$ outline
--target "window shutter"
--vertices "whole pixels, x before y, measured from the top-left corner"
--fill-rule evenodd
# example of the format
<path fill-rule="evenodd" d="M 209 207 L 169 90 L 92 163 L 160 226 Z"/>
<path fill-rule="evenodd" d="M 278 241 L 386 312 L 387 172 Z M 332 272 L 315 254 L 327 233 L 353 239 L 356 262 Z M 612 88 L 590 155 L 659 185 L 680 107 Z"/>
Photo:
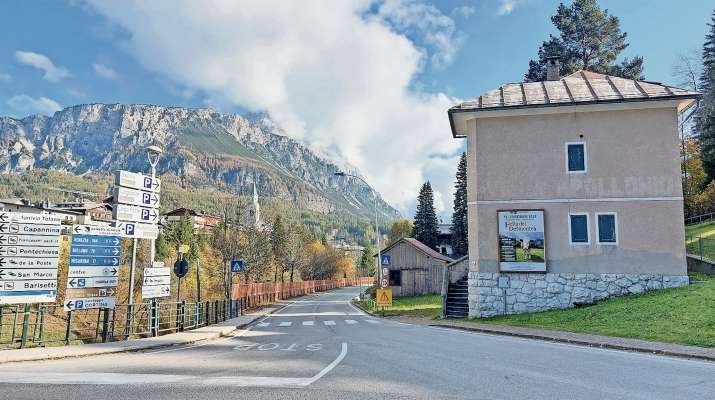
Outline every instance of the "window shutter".
<path fill-rule="evenodd" d="M 615 215 L 604 214 L 606 215 L 598 215 L 599 242 L 608 243 L 616 243 L 616 236 Z"/>
<path fill-rule="evenodd" d="M 587 215 L 570 215 L 571 229 L 571 242 L 576 243 L 588 243 L 588 230 Z"/>
<path fill-rule="evenodd" d="M 585 171 L 585 150 L 583 144 L 569 144 L 568 147 L 568 171 Z"/>

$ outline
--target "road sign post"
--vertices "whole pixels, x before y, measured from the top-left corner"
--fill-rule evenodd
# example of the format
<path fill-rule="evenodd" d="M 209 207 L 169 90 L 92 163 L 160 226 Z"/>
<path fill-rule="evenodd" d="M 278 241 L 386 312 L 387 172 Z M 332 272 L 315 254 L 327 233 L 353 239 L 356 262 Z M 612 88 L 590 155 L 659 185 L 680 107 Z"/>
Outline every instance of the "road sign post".
<path fill-rule="evenodd" d="M 86 225 L 77 225 L 72 228 L 72 235 L 66 292 L 64 304 L 65 311 L 70 311 L 82 309 L 105 309 L 105 314 L 108 319 L 108 309 L 114 309 L 116 302 L 116 289 L 121 259 L 122 245 L 119 229 L 115 227 Z M 102 339 L 106 340 L 103 334 Z"/>
<path fill-rule="evenodd" d="M 57 273 L 59 253 L 59 236 L 62 232 L 61 219 L 58 215 L 9 212 L 0 212 L 0 304 L 23 304 L 55 301 L 57 290 Z"/>
<path fill-rule="evenodd" d="M 240 273 L 244 271 L 244 261 L 240 259 L 231 259 L 229 265 L 229 287 L 228 306 L 228 310 L 229 318 L 233 318 L 236 314 L 234 310 L 234 305 L 232 293 L 233 273 Z"/>

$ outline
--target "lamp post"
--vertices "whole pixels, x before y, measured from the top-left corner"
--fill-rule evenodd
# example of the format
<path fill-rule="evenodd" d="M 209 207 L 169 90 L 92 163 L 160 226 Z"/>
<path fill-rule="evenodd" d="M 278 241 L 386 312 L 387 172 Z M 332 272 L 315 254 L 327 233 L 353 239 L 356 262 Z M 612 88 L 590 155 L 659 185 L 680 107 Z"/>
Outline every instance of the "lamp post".
<path fill-rule="evenodd" d="M 159 158 L 163 152 L 161 148 L 155 145 L 151 145 L 146 148 L 148 160 L 151 166 L 151 174 L 152 180 L 156 180 L 156 167 L 158 163 Z M 154 261 L 155 257 L 155 239 L 151 239 L 150 252 L 150 266 L 153 266 Z"/>
<path fill-rule="evenodd" d="M 376 285 L 380 285 L 380 262 L 381 258 L 380 241 L 380 233 L 378 221 L 377 197 L 377 193 L 375 191 L 374 196 L 375 225 L 376 234 L 377 252 L 378 255 L 376 263 L 376 272 L 375 270 Z M 369 187 L 369 185 L 364 179 L 359 176 L 342 172 L 335 172 L 334 175 L 344 177 L 352 177 L 358 179 L 364 183 L 365 185 Z M 362 280 L 360 283 L 360 292 L 361 299 L 363 294 L 362 291 Z"/>

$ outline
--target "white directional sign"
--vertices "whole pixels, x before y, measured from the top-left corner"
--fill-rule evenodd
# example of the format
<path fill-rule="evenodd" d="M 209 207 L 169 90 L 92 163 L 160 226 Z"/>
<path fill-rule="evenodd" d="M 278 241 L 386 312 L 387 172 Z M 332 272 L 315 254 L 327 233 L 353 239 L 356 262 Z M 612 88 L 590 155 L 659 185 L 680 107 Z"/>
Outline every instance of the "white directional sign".
<path fill-rule="evenodd" d="M 50 214 L 21 213 L 15 212 L 6 212 L 0 211 L 0 223 L 12 223 L 35 224 L 44 224 L 55 225 L 61 223 L 61 217 L 56 215 Z"/>
<path fill-rule="evenodd" d="M 115 297 L 93 297 L 89 298 L 79 298 L 67 300 L 64 303 L 64 308 L 66 311 L 70 311 L 86 309 L 107 308 L 114 308 L 116 303 Z"/>
<path fill-rule="evenodd" d="M 57 279 L 57 269 L 0 269 L 0 280 L 27 280 L 36 279 L 40 280 Z"/>
<path fill-rule="evenodd" d="M 97 308 L 110 308 L 115 306 L 115 288 L 118 283 L 118 276 L 122 250 L 121 229 L 117 227 L 86 225 L 78 225 L 72 228 L 73 233 L 70 251 L 66 296 L 64 304 L 66 310 L 70 311 L 75 310 Z"/>
<path fill-rule="evenodd" d="M 15 223 L 12 222 L 8 223 L 4 223 L 0 222 L 0 234 L 37 235 L 59 235 L 63 228 L 58 224 L 55 225 Z"/>
<path fill-rule="evenodd" d="M 131 222 L 116 222 L 115 225 L 120 229 L 122 237 L 142 239 L 156 239 L 159 233 L 158 226 L 154 224 L 150 224 Z"/>
<path fill-rule="evenodd" d="M 156 268 L 145 268 L 142 288 L 142 298 L 144 299 L 170 296 L 171 268 L 158 267 Z M 155 263 L 156 266 L 159 263 Z"/>
<path fill-rule="evenodd" d="M 114 193 L 114 198 L 115 202 L 125 204 L 153 208 L 159 208 L 160 196 L 157 192 L 151 192 L 121 187 L 116 187 Z"/>
<path fill-rule="evenodd" d="M 121 204 L 114 204 L 113 215 L 114 219 L 118 220 L 149 223 L 157 223 L 159 220 L 159 212 L 157 209 Z"/>
<path fill-rule="evenodd" d="M 59 236 L 62 230 L 61 217 L 56 215 L 9 212 L 0 212 L 0 304 L 17 304 L 55 301 L 57 290 L 57 273 L 59 253 Z"/>
<path fill-rule="evenodd" d="M 159 178 L 154 178 L 137 173 L 133 173 L 128 171 L 121 171 L 116 171 L 115 178 L 115 185 L 133 189 L 155 192 L 159 192 L 161 188 L 161 182 Z"/>
<path fill-rule="evenodd" d="M 38 247 L 57 247 L 59 244 L 59 236 L 55 235 L 47 236 L 34 236 L 11 234 L 0 234 L 0 246 L 29 246 L 37 248 Z"/>

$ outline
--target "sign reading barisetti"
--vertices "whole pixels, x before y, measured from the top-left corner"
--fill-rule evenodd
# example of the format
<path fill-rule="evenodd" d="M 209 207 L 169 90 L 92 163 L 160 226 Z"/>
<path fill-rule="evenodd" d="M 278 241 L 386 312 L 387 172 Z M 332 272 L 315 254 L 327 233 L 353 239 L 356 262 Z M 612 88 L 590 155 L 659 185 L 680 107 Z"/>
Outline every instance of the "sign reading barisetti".
<path fill-rule="evenodd" d="M 544 221 L 544 210 L 499 210 L 498 215 L 498 230 L 499 264 L 500 271 L 507 272 L 546 272 L 546 267 Z"/>

